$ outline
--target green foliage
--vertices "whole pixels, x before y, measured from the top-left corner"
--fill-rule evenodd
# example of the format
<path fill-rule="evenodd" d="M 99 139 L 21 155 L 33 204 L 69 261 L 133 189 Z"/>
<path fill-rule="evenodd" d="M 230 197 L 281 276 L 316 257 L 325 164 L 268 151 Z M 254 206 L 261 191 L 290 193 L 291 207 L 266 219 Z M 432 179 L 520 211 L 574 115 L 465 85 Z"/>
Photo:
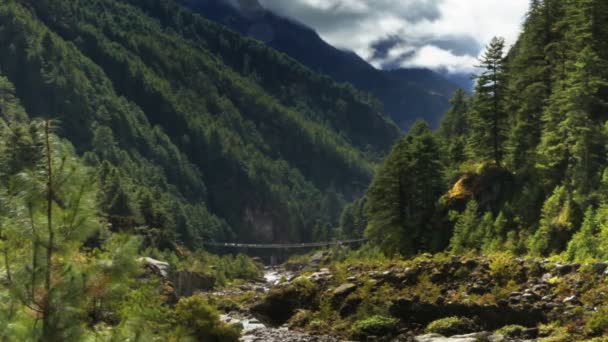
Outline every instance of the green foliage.
<path fill-rule="evenodd" d="M 471 127 L 469 138 L 469 154 L 473 160 L 492 160 L 500 167 L 504 154 L 504 142 L 506 138 L 506 125 L 508 117 L 505 112 L 506 84 L 507 73 L 505 63 L 504 53 L 505 43 L 504 39 L 495 37 L 489 44 L 485 53 L 480 60 L 482 71 L 476 78 L 477 84 L 468 117 L 468 121 Z"/>
<path fill-rule="evenodd" d="M 445 188 L 442 179 L 442 166 L 440 162 L 439 145 L 435 137 L 426 124 L 418 121 L 412 128 L 409 134 L 397 143 L 384 163 L 378 170 L 367 195 L 367 215 L 368 223 L 365 236 L 377 244 L 381 245 L 387 253 L 401 253 L 405 255 L 411 255 L 422 250 L 435 250 L 441 248 L 446 238 L 440 234 L 441 227 L 436 226 L 437 200 Z"/>
<path fill-rule="evenodd" d="M 500 284 L 505 285 L 509 282 L 516 279 L 520 271 L 520 266 L 511 254 L 507 253 L 496 253 L 491 256 L 491 260 L 489 265 L 490 271 L 490 275 Z"/>
<path fill-rule="evenodd" d="M 352 328 L 351 333 L 354 337 L 360 339 L 364 339 L 369 336 L 381 337 L 388 336 L 392 334 L 397 332 L 398 319 L 382 316 L 376 315 L 365 319 L 355 322 Z"/>
<path fill-rule="evenodd" d="M 447 337 L 452 336 L 458 334 L 464 334 L 474 332 L 477 328 L 475 323 L 471 319 L 464 317 L 447 317 L 431 322 L 426 328 L 426 332 L 432 333 L 436 333 Z"/>
<path fill-rule="evenodd" d="M 367 197 L 362 197 L 354 202 L 345 206 L 342 212 L 340 220 L 340 227 L 342 235 L 347 238 L 358 238 L 362 237 L 367 226 L 367 216 L 365 207 L 367 202 Z"/>
<path fill-rule="evenodd" d="M 595 336 L 603 334 L 608 331 L 608 307 L 600 307 L 598 310 L 593 312 L 590 316 L 586 323 L 585 328 L 587 333 Z"/>
<path fill-rule="evenodd" d="M 238 328 L 221 322 L 219 318 L 219 313 L 207 303 L 205 297 L 201 295 L 186 298 L 182 298 L 176 305 L 174 314 L 175 318 L 179 325 L 190 331 L 193 336 L 199 341 L 222 342 L 234 342 L 239 341 L 240 333 Z"/>
<path fill-rule="evenodd" d="M 370 180 L 372 168 L 378 156 L 386 152 L 399 134 L 398 128 L 378 112 L 376 101 L 350 87 L 336 84 L 253 40 L 246 39 L 190 13 L 171 1 L 68 1 L 64 0 L 22 1 L 9 0 L 0 4 L 0 49 L 11 52 L 0 56 L 0 68 L 15 85 L 17 95 L 31 116 L 56 115 L 62 122 L 61 135 L 71 141 L 88 164 L 100 170 L 102 187 L 100 202 L 112 230 L 145 234 L 144 245 L 167 249 L 181 243 L 196 249 L 203 240 L 264 240 L 288 239 L 297 241 L 328 238 L 337 224 L 342 206 L 359 196 Z M 242 73 L 245 54 L 255 72 Z M 268 223 L 272 229 L 264 237 L 259 234 L 260 227 Z"/>
<path fill-rule="evenodd" d="M 598 224 L 595 211 L 590 207 L 586 212 L 584 220 L 580 229 L 577 233 L 574 234 L 567 247 L 566 253 L 569 260 L 579 262 L 587 261 L 595 257 L 599 257 L 599 248 L 600 242 L 597 238 Z"/>
<path fill-rule="evenodd" d="M 551 196 L 544 203 L 541 215 L 540 226 L 529 242 L 529 250 L 534 255 L 541 256 L 545 256 L 562 251 L 566 245 L 572 233 L 574 221 L 573 216 L 574 209 L 568 192 L 565 187 L 561 186 L 556 188 Z"/>
<path fill-rule="evenodd" d="M 445 113 L 438 132 L 443 141 L 446 156 L 444 158 L 445 165 L 454 166 L 456 170 L 446 170 L 453 174 L 459 170 L 455 167 L 466 160 L 466 139 L 470 129 L 468 120 L 466 116 L 470 107 L 470 101 L 465 91 L 459 88 L 456 92 L 450 102 L 452 107 L 449 111 Z M 451 179 L 451 173 L 447 178 Z"/>
<path fill-rule="evenodd" d="M 478 248 L 481 244 L 482 235 L 478 234 L 479 221 L 478 214 L 478 204 L 472 199 L 467 205 L 465 210 L 458 218 L 455 224 L 453 234 L 450 243 L 450 248 L 453 253 L 460 254 L 470 248 Z"/>
<path fill-rule="evenodd" d="M 495 333 L 502 336 L 509 338 L 514 338 L 521 337 L 526 328 L 522 326 L 518 325 L 508 325 L 497 330 Z"/>

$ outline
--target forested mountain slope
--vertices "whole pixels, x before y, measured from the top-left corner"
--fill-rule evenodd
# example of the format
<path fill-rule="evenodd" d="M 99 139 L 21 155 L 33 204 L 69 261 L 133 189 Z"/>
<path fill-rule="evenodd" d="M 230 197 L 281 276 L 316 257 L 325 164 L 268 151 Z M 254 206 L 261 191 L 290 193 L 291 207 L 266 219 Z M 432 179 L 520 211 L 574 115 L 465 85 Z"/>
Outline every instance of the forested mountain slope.
<path fill-rule="evenodd" d="M 9 0 L 0 3 L 0 70 L 14 86 L 16 95 L 30 117 L 48 117 L 60 120 L 59 134 L 68 139 L 89 164 L 98 168 L 102 185 L 102 208 L 114 230 L 138 231 L 148 236 L 150 242 L 163 247 L 178 241 L 195 247 L 202 239 L 285 240 L 308 240 L 328 234 L 344 201 L 356 196 L 369 182 L 374 162 L 386 152 L 400 133 L 396 126 L 380 114 L 376 103 L 347 86 L 338 85 L 326 77 L 319 76 L 285 56 L 182 9 L 169 0 L 103 0 L 97 1 L 35 0 Z"/>
<path fill-rule="evenodd" d="M 290 19 L 281 17 L 265 9 L 255 0 L 236 1 L 232 4 L 238 4 L 238 9 L 226 0 L 178 0 L 178 2 L 198 12 L 211 20 L 259 40 L 287 54 L 313 70 L 330 76 L 340 82 L 347 82 L 362 90 L 370 93 L 381 100 L 385 110 L 401 128 L 408 129 L 418 117 L 424 119 L 434 127 L 438 126 L 441 116 L 449 107 L 449 100 L 458 86 L 437 73 L 427 69 L 400 69 L 393 71 L 378 70 L 352 52 L 339 50 L 322 40 L 314 30 Z"/>
<path fill-rule="evenodd" d="M 608 167 L 607 151 L 608 133 L 608 48 L 605 42 L 608 35 L 608 3 L 600 0 L 534 0 L 531 4 L 521 35 L 513 49 L 506 53 L 504 40 L 496 38 L 491 42 L 481 62 L 483 69 L 478 77 L 475 92 L 471 98 L 461 91 L 456 94 L 438 132 L 431 132 L 422 122 L 397 144 L 378 172 L 365 200 L 361 200 L 348 207 L 343 217 L 343 229 L 351 233 L 367 229 L 367 235 L 389 250 L 409 255 L 422 250 L 442 250 L 447 248 L 454 253 L 508 251 L 518 255 L 546 256 L 559 255 L 574 261 L 593 259 L 605 260 L 608 256 L 605 241 L 608 230 Z"/>

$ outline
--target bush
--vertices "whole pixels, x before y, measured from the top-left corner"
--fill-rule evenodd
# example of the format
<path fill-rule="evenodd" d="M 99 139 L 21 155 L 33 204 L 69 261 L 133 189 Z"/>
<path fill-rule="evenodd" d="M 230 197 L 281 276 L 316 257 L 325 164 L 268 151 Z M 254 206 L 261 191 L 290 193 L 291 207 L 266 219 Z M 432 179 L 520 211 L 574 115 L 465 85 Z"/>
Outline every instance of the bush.
<path fill-rule="evenodd" d="M 449 317 L 447 318 L 439 319 L 429 324 L 426 329 L 426 332 L 430 333 L 434 333 L 449 337 L 458 334 L 462 334 L 471 333 L 477 330 L 476 324 L 472 320 L 465 317 Z"/>
<path fill-rule="evenodd" d="M 510 325 L 503 327 L 496 331 L 496 334 L 509 338 L 522 337 L 523 334 L 526 328 L 522 326 L 518 325 Z"/>
<path fill-rule="evenodd" d="M 357 339 L 363 339 L 367 337 L 372 336 L 378 337 L 391 335 L 397 332 L 397 328 L 398 320 L 396 319 L 379 315 L 375 315 L 365 319 L 358 321 L 353 325 L 352 332 L 352 336 Z"/>
<path fill-rule="evenodd" d="M 211 342 L 235 342 L 239 340 L 240 334 L 240 330 L 238 327 L 221 322 L 217 310 L 207 303 L 206 298 L 200 295 L 190 297 L 181 299 L 176 306 L 174 313 L 176 322 L 191 333 L 197 340 Z"/>
<path fill-rule="evenodd" d="M 517 281 L 518 275 L 520 274 L 521 268 L 514 259 L 513 256 L 508 253 L 497 253 L 491 257 L 491 260 L 489 265 L 490 269 L 490 274 L 499 284 L 503 285 L 507 283 L 511 280 Z"/>
<path fill-rule="evenodd" d="M 599 335 L 603 333 L 608 331 L 608 307 L 605 306 L 600 308 L 595 312 L 590 315 L 585 327 L 586 332 L 591 335 Z"/>

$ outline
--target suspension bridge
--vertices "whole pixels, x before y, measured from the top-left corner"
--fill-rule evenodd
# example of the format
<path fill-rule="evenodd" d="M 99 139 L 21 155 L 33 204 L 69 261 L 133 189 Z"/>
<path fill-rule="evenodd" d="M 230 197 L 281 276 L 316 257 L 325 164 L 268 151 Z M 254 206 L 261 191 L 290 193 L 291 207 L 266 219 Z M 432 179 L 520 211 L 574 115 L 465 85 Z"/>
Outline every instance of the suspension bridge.
<path fill-rule="evenodd" d="M 302 243 L 281 243 L 259 244 L 246 243 L 226 242 L 203 242 L 203 245 L 221 252 L 236 251 L 265 259 L 271 266 L 285 261 L 290 255 L 297 254 L 297 251 L 335 246 L 341 246 L 357 244 L 361 244 L 367 241 L 366 239 L 350 239 L 348 240 L 341 240 L 320 242 Z"/>
<path fill-rule="evenodd" d="M 362 243 L 366 241 L 366 239 L 351 239 L 349 240 L 342 240 L 322 242 L 304 243 L 292 243 L 280 244 L 276 243 L 272 244 L 254 244 L 242 243 L 220 242 L 203 242 L 203 245 L 214 247 L 234 248 L 245 249 L 297 249 L 316 248 Z"/>

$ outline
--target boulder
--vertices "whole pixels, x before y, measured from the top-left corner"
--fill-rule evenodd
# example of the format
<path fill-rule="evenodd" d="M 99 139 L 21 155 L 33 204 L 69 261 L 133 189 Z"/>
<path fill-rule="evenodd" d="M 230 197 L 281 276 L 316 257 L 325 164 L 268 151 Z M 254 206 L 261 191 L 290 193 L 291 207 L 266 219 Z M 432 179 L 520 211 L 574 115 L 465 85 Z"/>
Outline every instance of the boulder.
<path fill-rule="evenodd" d="M 315 300 L 319 291 L 316 284 L 307 278 L 299 277 L 289 284 L 285 286 L 273 289 L 259 302 L 251 307 L 250 311 L 260 319 L 265 322 L 271 325 L 279 326 L 285 323 L 295 314 L 298 309 L 309 309 L 315 306 L 319 302 Z"/>
<path fill-rule="evenodd" d="M 334 289 L 333 294 L 334 297 L 345 297 L 352 293 L 357 289 L 357 285 L 350 283 L 345 283 Z"/>
<path fill-rule="evenodd" d="M 164 279 L 168 278 L 170 274 L 170 267 L 169 263 L 161 261 L 148 257 L 142 257 L 137 260 L 143 264 L 145 268 L 149 269 L 153 273 L 159 276 Z"/>
<path fill-rule="evenodd" d="M 352 297 L 353 296 L 346 298 L 346 299 L 341 307 L 340 306 L 339 313 L 342 318 L 343 318 L 351 316 L 356 313 L 357 310 L 359 306 L 362 302 L 363 301 L 361 298 L 357 297 Z"/>
<path fill-rule="evenodd" d="M 191 296 L 197 292 L 208 291 L 212 290 L 214 288 L 216 280 L 214 276 L 209 274 L 186 270 L 182 270 L 175 273 L 172 280 L 175 287 L 175 291 L 178 296 Z"/>
<path fill-rule="evenodd" d="M 447 337 L 437 334 L 428 334 L 415 337 L 414 340 L 416 342 L 476 342 L 482 340 L 482 335 L 485 336 L 485 334 L 481 333 L 472 334 Z"/>

